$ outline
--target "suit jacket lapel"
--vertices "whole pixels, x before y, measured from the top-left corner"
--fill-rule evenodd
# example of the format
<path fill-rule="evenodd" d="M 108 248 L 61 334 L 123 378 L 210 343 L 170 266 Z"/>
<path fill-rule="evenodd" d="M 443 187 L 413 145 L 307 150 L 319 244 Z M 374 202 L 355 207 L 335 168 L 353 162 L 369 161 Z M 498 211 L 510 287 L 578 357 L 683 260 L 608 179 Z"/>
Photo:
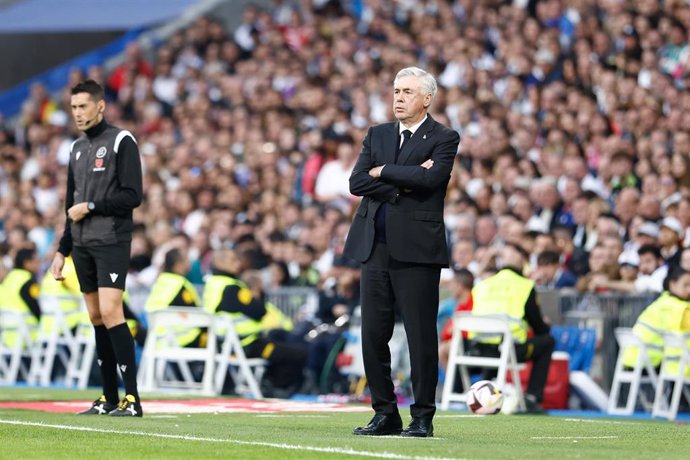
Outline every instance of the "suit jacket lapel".
<path fill-rule="evenodd" d="M 386 128 L 388 132 L 383 136 L 383 150 L 382 154 L 383 156 L 381 164 L 391 164 L 395 163 L 395 153 L 397 146 L 396 142 L 398 141 L 398 130 L 399 122 L 389 123 Z"/>
<path fill-rule="evenodd" d="M 411 138 L 405 144 L 399 154 L 397 164 L 405 164 L 416 145 L 422 142 L 428 137 L 430 132 L 432 131 L 436 124 L 431 115 L 428 115 L 426 121 L 419 127 Z"/>

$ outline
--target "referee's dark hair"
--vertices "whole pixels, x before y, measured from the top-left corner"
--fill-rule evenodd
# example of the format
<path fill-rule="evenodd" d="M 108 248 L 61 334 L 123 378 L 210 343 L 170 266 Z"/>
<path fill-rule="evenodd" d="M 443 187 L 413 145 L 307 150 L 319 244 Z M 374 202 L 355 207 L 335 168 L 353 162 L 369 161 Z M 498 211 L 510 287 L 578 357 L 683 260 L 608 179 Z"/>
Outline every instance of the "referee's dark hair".
<path fill-rule="evenodd" d="M 35 256 L 35 250 L 31 248 L 23 248 L 18 250 L 15 256 L 14 263 L 14 267 L 20 269 L 24 269 L 26 265 L 26 262 L 34 258 Z"/>
<path fill-rule="evenodd" d="M 173 272 L 174 267 L 178 262 L 182 260 L 183 256 L 180 250 L 176 248 L 173 248 L 168 251 L 165 256 L 164 263 L 164 268 L 163 266 L 165 272 Z"/>
<path fill-rule="evenodd" d="M 90 94 L 93 100 L 97 102 L 104 99 L 104 90 L 102 86 L 95 81 L 91 79 L 80 82 L 71 88 L 71 95 L 82 93 L 86 93 Z"/>

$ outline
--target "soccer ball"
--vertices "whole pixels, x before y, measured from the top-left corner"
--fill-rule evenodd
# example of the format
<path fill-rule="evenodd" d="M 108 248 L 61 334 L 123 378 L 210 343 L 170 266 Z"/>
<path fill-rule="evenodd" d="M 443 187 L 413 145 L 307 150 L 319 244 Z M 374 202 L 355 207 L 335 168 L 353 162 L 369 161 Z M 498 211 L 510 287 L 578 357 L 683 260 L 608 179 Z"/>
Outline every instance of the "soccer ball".
<path fill-rule="evenodd" d="M 472 385 L 466 396 L 466 403 L 469 410 L 474 414 L 487 415 L 492 415 L 500 412 L 504 399 L 503 392 L 493 382 L 486 380 L 480 380 Z"/>

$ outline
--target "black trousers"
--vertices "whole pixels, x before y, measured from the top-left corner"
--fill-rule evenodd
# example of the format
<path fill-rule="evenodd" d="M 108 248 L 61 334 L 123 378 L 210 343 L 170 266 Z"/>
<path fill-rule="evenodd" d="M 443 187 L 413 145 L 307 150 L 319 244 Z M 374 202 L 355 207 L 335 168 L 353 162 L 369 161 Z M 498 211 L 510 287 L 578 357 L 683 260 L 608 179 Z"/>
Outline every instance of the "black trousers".
<path fill-rule="evenodd" d="M 390 415 L 398 412 L 391 372 L 391 355 L 388 343 L 392 336 L 397 308 L 402 317 L 409 345 L 412 387 L 415 401 L 410 408 L 412 417 L 432 417 L 435 413 L 435 397 L 438 378 L 438 345 L 436 321 L 438 311 L 440 267 L 402 262 L 391 259 L 386 243 L 376 242 L 371 257 L 362 265 L 361 288 L 362 332 L 363 361 L 372 399 L 372 406 L 376 413 Z"/>
<path fill-rule="evenodd" d="M 273 340 L 266 337 L 261 337 L 244 347 L 245 354 L 249 358 L 261 357 L 267 360 L 269 364 L 267 368 L 265 376 L 275 387 L 279 388 L 298 387 L 301 383 L 303 372 L 307 357 L 307 347 L 305 344 L 291 343 Z"/>
<path fill-rule="evenodd" d="M 533 396 L 540 402 L 542 401 L 551 361 L 551 357 L 555 346 L 555 339 L 549 334 L 542 334 L 527 339 L 525 343 L 515 345 L 516 359 L 520 362 L 532 361 L 532 368 L 526 393 Z M 497 345 L 475 343 L 472 348 L 482 355 L 498 357 L 500 354 Z M 484 372 L 483 377 L 488 379 L 494 377 L 497 371 L 493 369 Z"/>

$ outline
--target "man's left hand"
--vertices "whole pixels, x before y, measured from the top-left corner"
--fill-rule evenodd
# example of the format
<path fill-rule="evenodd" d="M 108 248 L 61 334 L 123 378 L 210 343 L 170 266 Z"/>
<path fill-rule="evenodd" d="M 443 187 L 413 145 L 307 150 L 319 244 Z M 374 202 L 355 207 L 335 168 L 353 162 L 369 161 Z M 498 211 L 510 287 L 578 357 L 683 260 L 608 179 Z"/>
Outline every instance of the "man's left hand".
<path fill-rule="evenodd" d="M 75 223 L 80 221 L 89 213 L 88 206 L 88 202 L 83 202 L 74 205 L 68 209 L 67 213 L 69 218 Z"/>

